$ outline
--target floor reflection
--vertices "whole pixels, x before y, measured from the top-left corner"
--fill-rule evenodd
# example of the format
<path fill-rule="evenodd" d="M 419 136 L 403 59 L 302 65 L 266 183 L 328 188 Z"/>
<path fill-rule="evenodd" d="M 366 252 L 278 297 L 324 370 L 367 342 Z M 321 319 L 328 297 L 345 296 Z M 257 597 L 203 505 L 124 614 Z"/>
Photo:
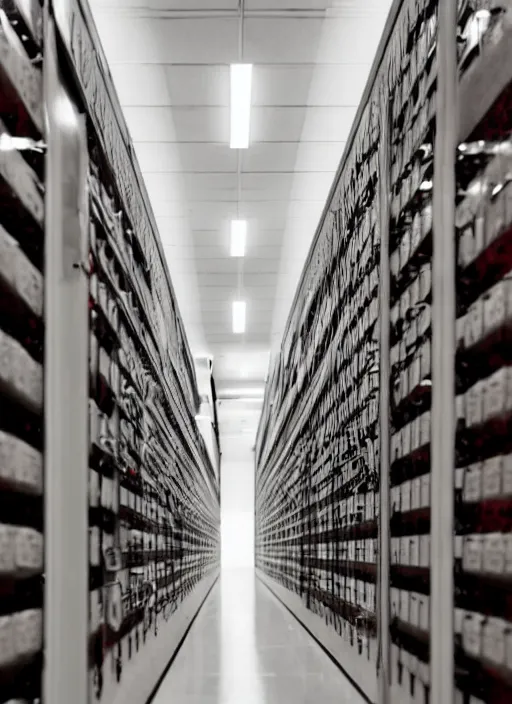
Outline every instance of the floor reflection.
<path fill-rule="evenodd" d="M 200 613 L 155 699 L 154 704 L 280 704 L 362 704 L 363 700 L 354 690 L 338 669 L 288 612 L 255 577 L 252 570 L 225 570 Z"/>

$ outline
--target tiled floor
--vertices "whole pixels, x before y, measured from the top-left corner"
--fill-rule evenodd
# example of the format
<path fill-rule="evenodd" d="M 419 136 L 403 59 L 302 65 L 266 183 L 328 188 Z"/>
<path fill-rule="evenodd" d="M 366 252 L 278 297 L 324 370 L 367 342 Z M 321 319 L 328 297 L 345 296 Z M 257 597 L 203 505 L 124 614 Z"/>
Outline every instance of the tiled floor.
<path fill-rule="evenodd" d="M 254 576 L 253 571 L 225 571 L 198 616 L 187 638 L 154 700 L 154 704 L 362 704 L 363 700 L 323 651 L 272 594 Z"/>

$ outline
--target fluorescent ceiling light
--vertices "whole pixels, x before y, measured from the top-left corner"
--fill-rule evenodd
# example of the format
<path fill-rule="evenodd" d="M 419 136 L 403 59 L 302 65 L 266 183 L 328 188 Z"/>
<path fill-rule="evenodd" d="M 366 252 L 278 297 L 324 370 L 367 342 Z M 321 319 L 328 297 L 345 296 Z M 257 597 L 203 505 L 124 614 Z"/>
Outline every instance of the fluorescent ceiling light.
<path fill-rule="evenodd" d="M 231 67 L 231 130 L 230 147 L 233 149 L 247 149 L 249 145 L 250 121 L 252 76 L 252 64 L 233 64 Z"/>
<path fill-rule="evenodd" d="M 241 398 L 245 398 L 260 399 L 264 397 L 265 387 L 240 387 L 238 388 L 223 388 L 219 389 L 219 396 L 223 399 L 228 397 Z"/>
<path fill-rule="evenodd" d="M 247 226 L 247 222 L 244 220 L 233 220 L 231 223 L 231 257 L 244 257 L 245 253 L 246 240 Z"/>
<path fill-rule="evenodd" d="M 232 308 L 233 320 L 233 333 L 237 334 L 241 334 L 245 332 L 246 322 L 246 305 L 245 301 L 235 301 Z"/>

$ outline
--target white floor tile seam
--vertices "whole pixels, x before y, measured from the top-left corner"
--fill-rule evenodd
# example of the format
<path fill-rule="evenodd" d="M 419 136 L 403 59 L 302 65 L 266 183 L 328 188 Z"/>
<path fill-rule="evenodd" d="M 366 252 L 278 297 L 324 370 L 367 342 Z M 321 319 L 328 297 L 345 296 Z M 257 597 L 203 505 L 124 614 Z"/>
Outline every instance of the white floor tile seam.
<path fill-rule="evenodd" d="M 251 570 L 223 572 L 196 619 L 174 662 L 156 695 L 153 704 L 199 704 L 304 704 L 363 704 L 363 700 L 343 674 L 320 647 L 269 590 L 257 579 Z"/>

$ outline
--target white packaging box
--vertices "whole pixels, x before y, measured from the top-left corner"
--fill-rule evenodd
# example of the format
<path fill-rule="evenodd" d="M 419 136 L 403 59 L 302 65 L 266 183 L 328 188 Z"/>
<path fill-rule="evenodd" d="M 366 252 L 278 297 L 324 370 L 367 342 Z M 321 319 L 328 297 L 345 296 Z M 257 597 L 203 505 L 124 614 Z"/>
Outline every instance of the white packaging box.
<path fill-rule="evenodd" d="M 43 572 L 44 562 L 44 546 L 43 535 L 34 529 L 26 527 L 19 527 L 16 531 L 16 570 L 18 574 L 31 575 L 39 574 Z"/>
<path fill-rule="evenodd" d="M 503 495 L 508 497 L 512 496 L 512 455 L 510 454 L 503 457 L 502 470 L 502 489 Z"/>
<path fill-rule="evenodd" d="M 409 562 L 410 566 L 415 567 L 420 567 L 420 536 L 411 536 L 409 539 Z"/>
<path fill-rule="evenodd" d="M 390 591 L 390 603 L 391 613 L 392 617 L 399 617 L 400 609 L 400 590 L 391 586 Z"/>
<path fill-rule="evenodd" d="M 431 503 L 431 474 L 426 474 L 421 477 L 421 508 L 426 508 L 430 507 Z"/>
<path fill-rule="evenodd" d="M 430 683 L 430 665 L 419 660 L 418 665 L 418 677 L 422 683 L 428 686 Z"/>
<path fill-rule="evenodd" d="M 475 463 L 466 468 L 464 473 L 463 494 L 463 500 L 467 503 L 475 503 L 481 500 L 482 494 L 482 463 Z"/>
<path fill-rule="evenodd" d="M 99 474 L 95 470 L 89 469 L 89 506 L 94 508 L 98 506 L 100 501 L 100 494 L 99 496 L 100 489 Z"/>
<path fill-rule="evenodd" d="M 506 665 L 508 669 L 512 669 L 512 629 L 508 623 L 505 632 L 505 636 L 506 656 L 505 654 L 506 661 Z"/>
<path fill-rule="evenodd" d="M 412 511 L 419 509 L 421 506 L 421 478 L 417 477 L 411 481 L 411 505 L 410 507 Z"/>
<path fill-rule="evenodd" d="M 418 449 L 421 445 L 420 426 L 420 418 L 415 418 L 410 425 L 411 425 L 411 453 Z"/>
<path fill-rule="evenodd" d="M 483 417 L 483 392 L 484 386 L 483 382 L 478 382 L 465 393 L 465 413 L 467 426 L 470 427 L 481 424 Z"/>
<path fill-rule="evenodd" d="M 476 343 L 483 337 L 484 323 L 484 311 L 483 300 L 479 297 L 470 307 L 466 319 L 465 342 L 466 349 L 472 346 Z"/>
<path fill-rule="evenodd" d="M 505 574 L 512 574 L 512 533 L 503 534 L 503 538 L 505 546 Z"/>
<path fill-rule="evenodd" d="M 111 510 L 112 506 L 113 484 L 112 479 L 103 476 L 101 484 L 101 504 L 103 508 Z"/>
<path fill-rule="evenodd" d="M 482 568 L 484 572 L 501 575 L 505 572 L 505 542 L 501 533 L 491 533 L 493 534 L 488 534 L 483 537 L 483 553 Z"/>
<path fill-rule="evenodd" d="M 499 618 L 490 617 L 483 623 L 482 636 L 482 651 L 483 657 L 499 665 L 504 665 L 506 658 L 506 640 L 505 636 L 506 628 L 506 622 Z"/>
<path fill-rule="evenodd" d="M 430 443 L 431 425 L 431 414 L 429 410 L 420 416 L 420 437 L 421 447 Z"/>
<path fill-rule="evenodd" d="M 404 457 L 410 455 L 411 451 L 411 424 L 407 424 L 402 430 L 402 452 Z"/>
<path fill-rule="evenodd" d="M 483 540 L 481 535 L 475 535 L 469 535 L 464 537 L 463 544 L 463 568 L 465 571 L 478 573 L 482 571 L 483 559 Z"/>
<path fill-rule="evenodd" d="M 16 654 L 12 619 L 10 615 L 8 616 L 0 616 L 0 667 L 3 667 L 13 662 L 16 658 Z"/>
<path fill-rule="evenodd" d="M 42 649 L 43 639 L 43 622 L 42 611 L 39 609 L 31 609 L 13 614 L 12 619 L 14 635 L 15 647 L 18 656 L 26 656 L 35 654 Z"/>
<path fill-rule="evenodd" d="M 36 362 L 32 358 L 19 343 L 0 330 L 0 379 L 5 385 L 10 387 L 34 410 L 41 411 L 43 403 L 43 373 L 42 366 Z"/>
<path fill-rule="evenodd" d="M 419 598 L 418 594 L 412 592 L 410 596 L 410 611 L 409 620 L 411 625 L 419 629 L 420 623 L 420 611 Z"/>
<path fill-rule="evenodd" d="M 404 537 L 400 538 L 400 564 L 406 566 L 410 565 L 410 539 L 408 535 Z"/>
<path fill-rule="evenodd" d="M 400 565 L 400 538 L 392 537 L 391 540 L 391 564 Z"/>
<path fill-rule="evenodd" d="M 0 477 L 3 481 L 24 493 L 41 496 L 43 487 L 43 462 L 41 453 L 19 439 L 0 430 Z"/>
<path fill-rule="evenodd" d="M 365 515 L 366 521 L 370 521 L 374 519 L 375 504 L 374 503 L 374 493 L 369 491 L 366 495 L 366 513 Z"/>
<path fill-rule="evenodd" d="M 404 481 L 400 487 L 401 491 L 401 500 L 400 507 L 402 513 L 408 513 L 411 509 L 411 489 L 412 489 L 410 481 Z"/>
<path fill-rule="evenodd" d="M 376 561 L 375 547 L 374 543 L 374 539 L 367 539 L 365 542 L 365 546 L 366 562 L 371 563 L 375 563 Z"/>
<path fill-rule="evenodd" d="M 2 275 L 28 306 L 35 315 L 41 317 L 43 310 L 44 285 L 42 275 L 27 258 L 15 239 L 10 236 L 2 226 L 0 226 L 0 270 Z"/>
<path fill-rule="evenodd" d="M 420 567 L 430 567 L 430 534 L 426 534 L 419 536 L 419 553 Z"/>
<path fill-rule="evenodd" d="M 4 524 L 0 524 L 0 575 L 5 575 L 9 576 L 14 575 L 16 568 L 16 528 L 12 526 Z"/>
<path fill-rule="evenodd" d="M 401 511 L 401 486 L 395 486 L 391 488 L 390 496 L 391 500 L 391 509 L 392 513 Z"/>
<path fill-rule="evenodd" d="M 510 377 L 508 368 L 504 367 L 496 372 L 489 378 L 481 382 L 483 403 L 483 408 L 482 419 L 485 421 L 503 414 L 509 405 L 508 400 L 508 381 Z"/>
<path fill-rule="evenodd" d="M 101 561 L 100 536 L 99 529 L 96 525 L 89 528 L 89 559 L 91 566 L 100 566 Z"/>
<path fill-rule="evenodd" d="M 483 462 L 482 467 L 482 498 L 490 498 L 499 496 L 502 492 L 503 458 L 500 454 L 498 456 L 490 458 Z"/>
<path fill-rule="evenodd" d="M 368 582 L 366 585 L 367 607 L 370 612 L 375 613 L 376 609 L 376 585 Z"/>
<path fill-rule="evenodd" d="M 410 592 L 405 590 L 400 590 L 399 605 L 400 603 L 399 611 L 399 615 L 400 619 L 406 623 L 409 623 L 410 613 Z"/>
<path fill-rule="evenodd" d="M 430 631 L 430 599 L 428 595 L 424 595 L 418 594 L 419 614 L 419 625 L 420 629 L 426 632 Z"/>
<path fill-rule="evenodd" d="M 463 622 L 462 633 L 462 642 L 463 648 L 467 654 L 478 659 L 481 655 L 482 651 L 482 625 L 485 618 L 480 614 L 466 612 Z"/>

